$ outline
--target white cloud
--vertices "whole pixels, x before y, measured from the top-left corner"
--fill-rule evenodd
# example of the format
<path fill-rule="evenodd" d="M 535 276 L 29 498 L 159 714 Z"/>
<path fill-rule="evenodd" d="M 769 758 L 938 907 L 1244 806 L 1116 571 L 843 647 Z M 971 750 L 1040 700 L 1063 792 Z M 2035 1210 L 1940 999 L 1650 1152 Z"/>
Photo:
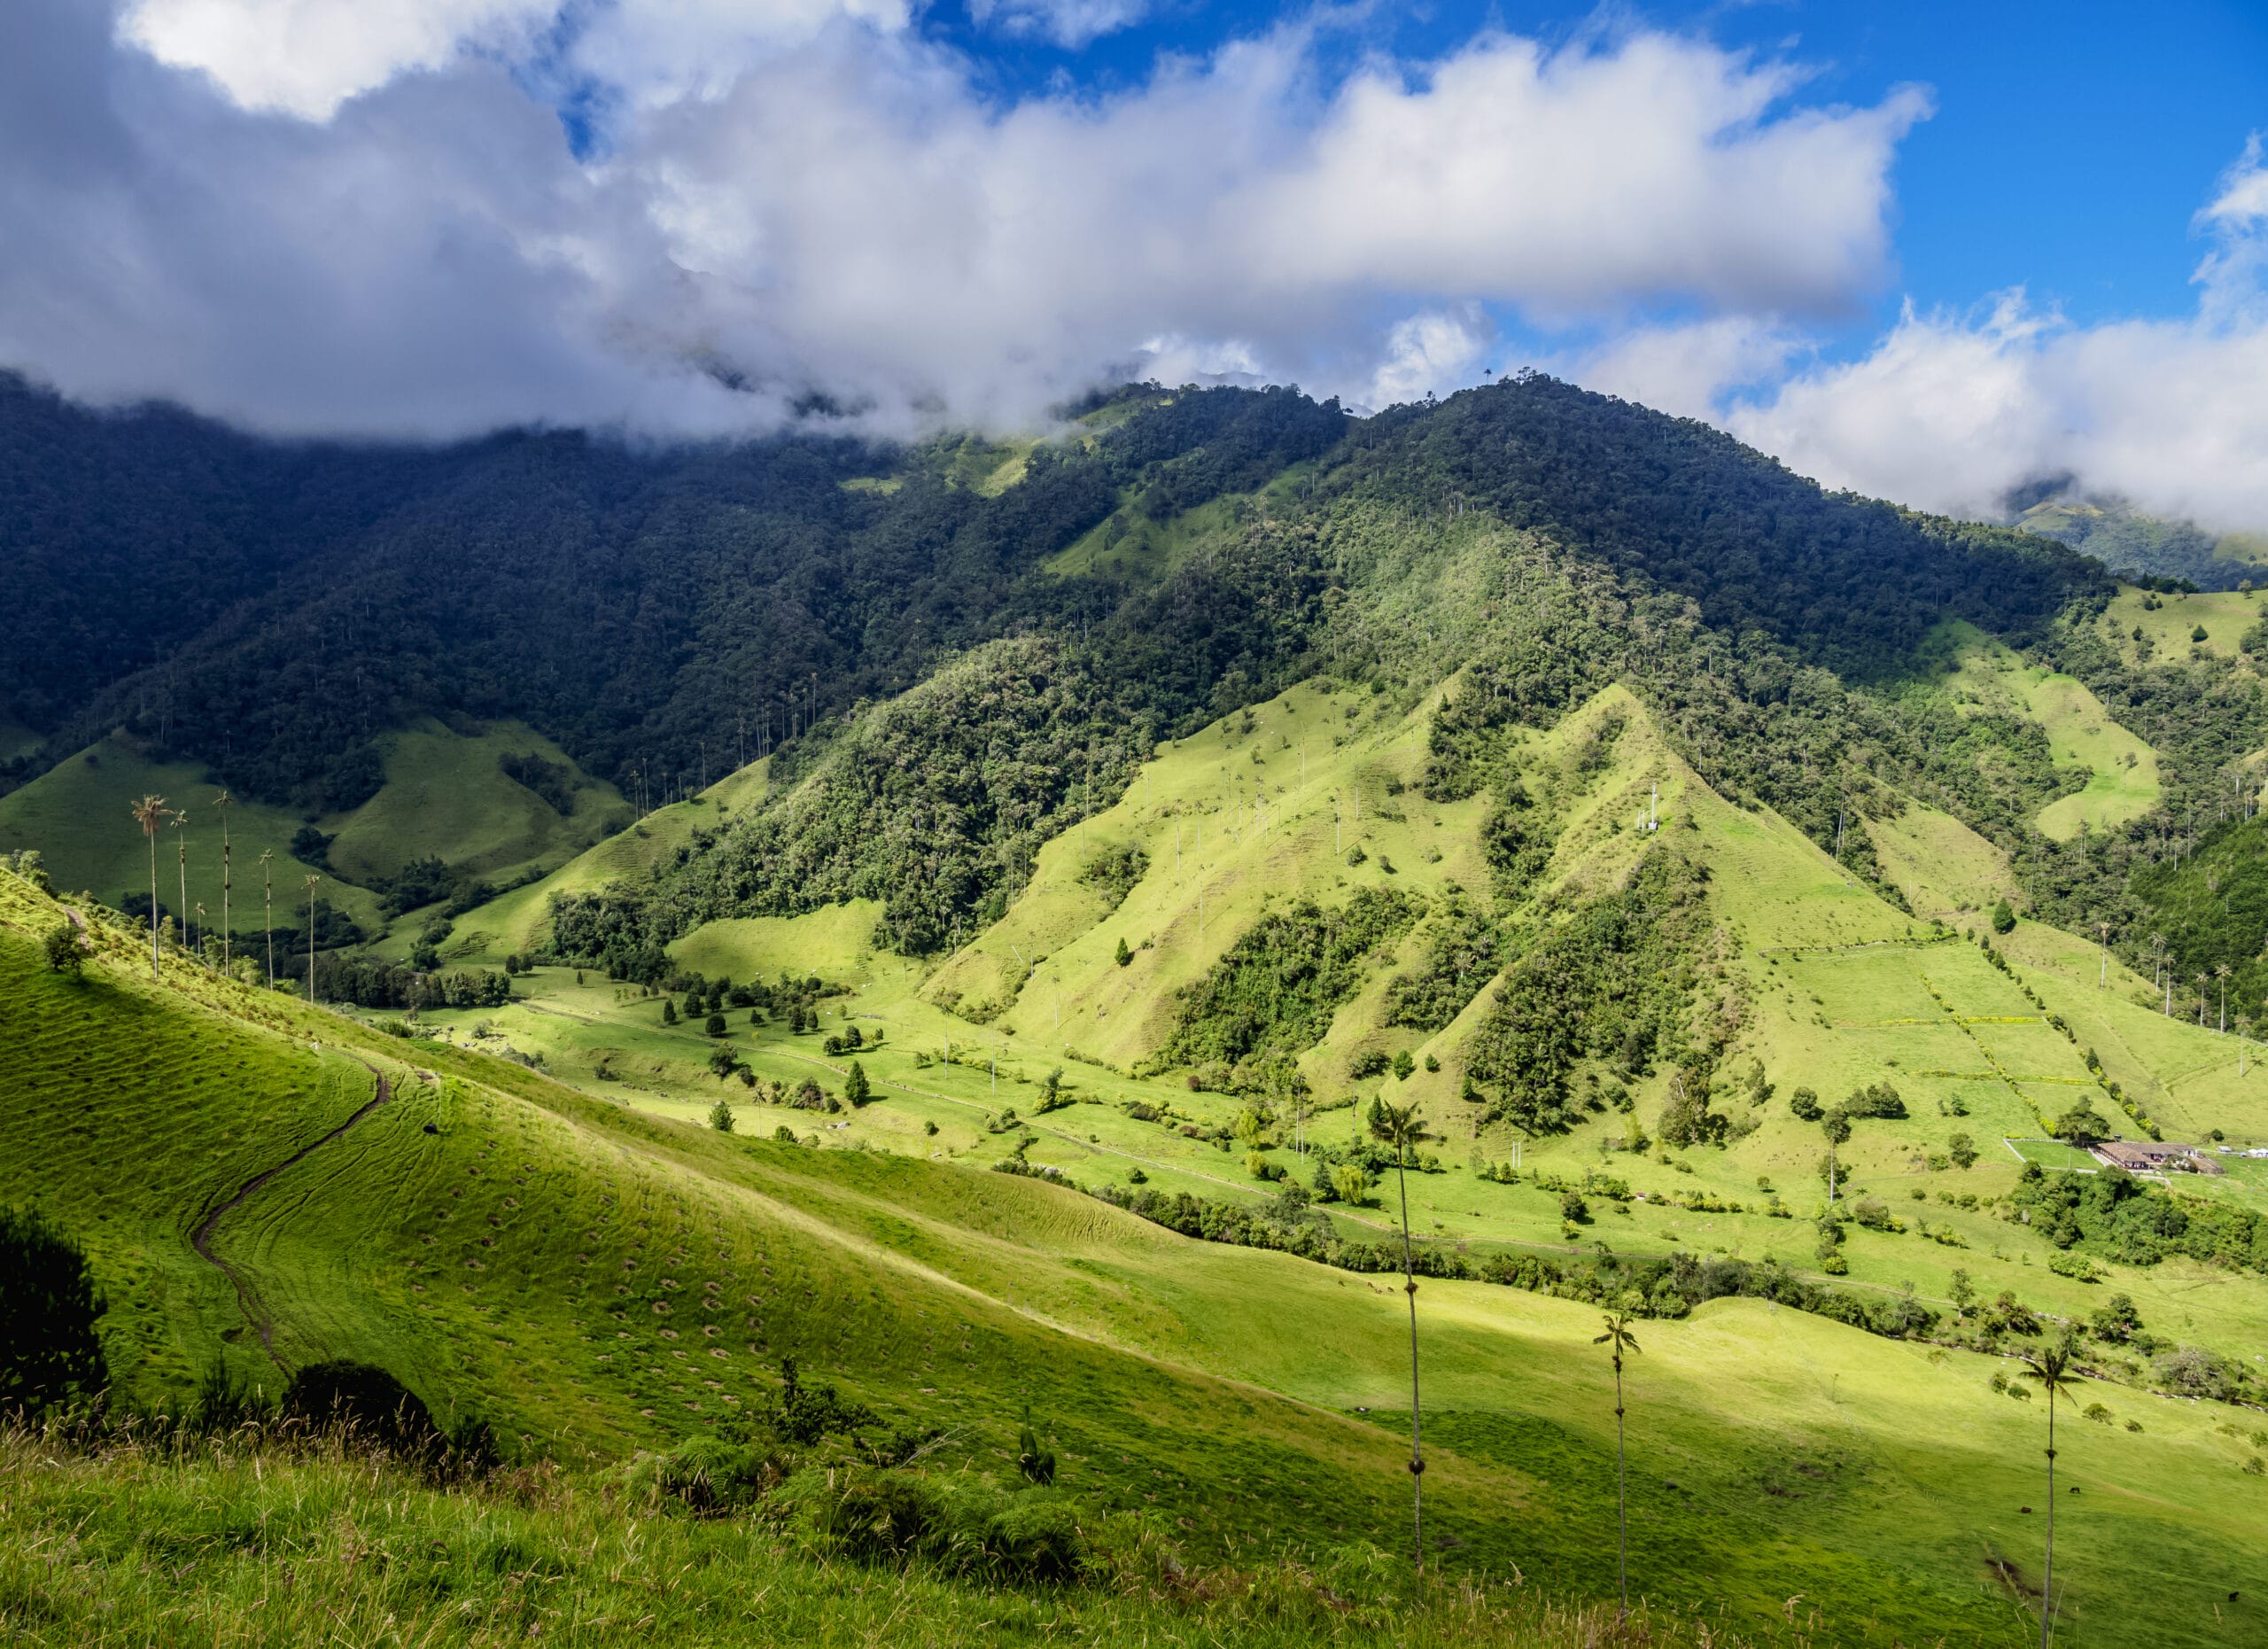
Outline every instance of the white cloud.
<path fill-rule="evenodd" d="M 1388 329 L 1384 356 L 1367 390 L 1369 403 L 1379 408 L 1422 399 L 1428 394 L 1449 392 L 1471 383 L 1497 331 L 1478 304 L 1468 304 L 1457 311 L 1428 310 L 1405 318 Z"/>
<path fill-rule="evenodd" d="M 1625 329 L 1595 347 L 1545 363 L 1549 369 L 1589 388 L 1681 416 L 1708 419 L 1716 416 L 1728 391 L 1779 380 L 1791 359 L 1807 348 L 1801 333 L 1769 317 L 1731 314 L 1686 323 L 1642 324 Z"/>
<path fill-rule="evenodd" d="M 1140 20 L 1149 9 L 1146 0 L 969 0 L 970 16 L 981 26 L 992 26 L 1010 35 L 1038 35 L 1067 49 L 1076 50 L 1104 35 L 1122 30 Z"/>
<path fill-rule="evenodd" d="M 241 108 L 328 120 L 344 100 L 384 84 L 402 73 L 439 68 L 454 62 L 463 44 L 538 27 L 555 11 L 555 0 L 131 0 L 120 17 L 120 35 L 164 64 L 207 74 Z"/>
<path fill-rule="evenodd" d="M 1317 17 L 1158 68 L 1119 95 L 994 100 L 970 64 L 907 27 L 909 0 L 619 0 L 527 57 L 550 14 L 537 0 L 374 0 L 360 12 L 304 0 L 134 0 L 120 44 L 89 25 L 90 0 L 20 0 L 0 10 L 0 358 L 89 400 L 166 396 L 274 432 L 454 434 L 509 422 L 628 424 L 663 433 L 761 426 L 812 388 L 891 422 L 1029 423 L 1050 402 L 1147 357 L 1150 369 L 1251 375 L 1371 400 L 1470 382 L 1495 308 L 1541 322 L 1616 325 L 1664 299 L 1713 316 L 1834 311 L 1882 278 L 1893 148 L 1925 105 L 1911 92 L 1861 110 L 1804 107 L 1798 74 L 1681 37 L 1635 31 L 1556 51 L 1492 33 L 1428 66 L 1374 65 L 1340 86 L 1320 80 Z M 610 121 L 601 161 L 579 163 L 529 84 L 563 74 L 594 80 Z"/>
<path fill-rule="evenodd" d="M 2012 291 L 1969 315 L 1908 311 L 1868 355 L 1850 363 L 1817 365 L 1725 416 L 1728 428 L 1822 481 L 1964 516 L 1992 516 L 2016 486 L 2069 472 L 2082 491 L 2124 496 L 2144 509 L 2227 531 L 2268 525 L 2268 177 L 2256 141 L 2197 220 L 2217 243 L 2195 271 L 2200 300 L 2193 315 L 2077 326 Z"/>

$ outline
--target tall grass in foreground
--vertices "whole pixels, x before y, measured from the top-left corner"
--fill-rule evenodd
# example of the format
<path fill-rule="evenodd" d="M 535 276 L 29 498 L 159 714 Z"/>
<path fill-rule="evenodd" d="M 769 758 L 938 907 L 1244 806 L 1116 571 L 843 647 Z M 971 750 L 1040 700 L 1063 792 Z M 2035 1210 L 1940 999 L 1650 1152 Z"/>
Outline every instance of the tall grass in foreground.
<path fill-rule="evenodd" d="M 407 1645 L 780 1644 L 913 1646 L 1045 1641 L 1153 1645 L 1487 1645 L 1495 1649 L 1736 1645 L 1721 1622 L 1638 1613 L 1618 1625 L 1612 1606 L 1567 1605 L 1517 1584 L 1437 1582 L 1415 1603 L 1403 1566 L 1371 1548 L 1227 1568 L 1186 1567 L 1149 1525 L 1119 1521 L 1094 1531 L 1098 1580 L 1065 1588 L 996 1589 L 910 1567 L 864 1567 L 834 1556 L 806 1525 L 763 1517 L 696 1518 L 625 1475 L 577 1478 L 544 1466 L 501 1473 L 472 1486 L 438 1488 L 389 1461 L 327 1440 L 294 1446 L 244 1435 L 70 1450 L 59 1437 L 17 1430 L 0 1435 L 0 1638 L 35 1645 Z M 1795 1622 L 1766 1641 L 1794 1646 L 1814 1642 L 1816 1627 Z"/>

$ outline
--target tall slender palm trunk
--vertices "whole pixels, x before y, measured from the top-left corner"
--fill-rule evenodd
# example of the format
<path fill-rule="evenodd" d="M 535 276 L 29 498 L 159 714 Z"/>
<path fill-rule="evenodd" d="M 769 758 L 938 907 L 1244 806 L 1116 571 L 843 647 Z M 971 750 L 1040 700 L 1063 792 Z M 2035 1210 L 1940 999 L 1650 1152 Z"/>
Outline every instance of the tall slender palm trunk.
<path fill-rule="evenodd" d="M 1397 1147 L 1397 1178 L 1400 1190 L 1406 1294 L 1410 1315 L 1412 1388 L 1412 1454 L 1410 1465 L 1413 1485 L 1413 1530 L 1417 1575 L 1421 1583 L 1425 1571 L 1422 1523 L 1422 1474 L 1425 1466 L 1423 1462 L 1418 1333 L 1415 1309 L 1416 1286 L 1409 1228 L 1405 1164 L 1406 1150 Z"/>
<path fill-rule="evenodd" d="M 2046 1544 L 2042 1594 L 2041 1649 L 2048 1649 L 2053 1620 L 2053 1556 L 2054 1493 L 2054 1408 L 2058 1391 L 2052 1384 L 2047 1390 L 2048 1407 L 2047 1486 Z"/>
<path fill-rule="evenodd" d="M 1624 1406 L 1621 1357 L 1619 1349 L 1613 1359 L 1617 1389 L 1618 1464 L 1618 1575 L 1620 1618 L 1627 1618 L 1627 1497 Z"/>
<path fill-rule="evenodd" d="M 175 821 L 181 903 L 180 907 L 185 950 L 194 955 L 193 939 L 188 931 L 189 906 L 186 892 L 186 838 L 181 833 L 185 814 L 176 814 Z"/>
<path fill-rule="evenodd" d="M 145 829 L 149 844 L 151 875 L 151 930 L 152 975 L 154 979 L 159 977 L 159 965 L 157 865 L 155 856 L 155 828 Z"/>

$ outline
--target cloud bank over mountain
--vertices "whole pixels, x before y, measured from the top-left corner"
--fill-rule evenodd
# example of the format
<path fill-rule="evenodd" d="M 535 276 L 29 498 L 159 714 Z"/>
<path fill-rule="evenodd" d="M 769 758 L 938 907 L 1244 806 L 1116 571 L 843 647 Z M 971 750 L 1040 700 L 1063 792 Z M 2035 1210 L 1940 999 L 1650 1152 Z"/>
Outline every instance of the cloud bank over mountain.
<path fill-rule="evenodd" d="M 1863 107 L 1809 100 L 1806 67 L 1638 26 L 1600 27 L 1554 43 L 1487 30 L 1424 62 L 1365 52 L 1357 18 L 1301 12 L 1193 58 L 1161 57 L 1134 83 L 1004 94 L 979 60 L 927 27 L 916 0 L 637 0 L 563 9 L 550 0 L 23 0 L 0 12 L 0 361 L 96 403 L 163 397 L 269 433 L 443 439 L 518 423 L 608 427 L 664 438 L 761 432 L 817 403 L 882 429 L 1032 424 L 1059 400 L 1116 376 L 1265 377 L 1371 406 L 1449 390 L 1528 362 L 1726 425 L 1821 478 L 1934 506 L 1983 511 L 2022 480 L 2062 469 L 2154 505 L 2264 521 L 2261 247 L 2268 197 L 2256 152 L 2233 170 L 2199 223 L 2212 243 L 2195 315 L 2083 330 L 2010 293 L 1968 315 L 1911 314 L 1861 360 L 1821 359 L 1814 338 L 1895 289 L 1892 167 L 1930 94 L 1901 88 Z M 972 15 L 997 35 L 1077 46 L 1139 20 L 1140 0 L 990 0 Z"/>

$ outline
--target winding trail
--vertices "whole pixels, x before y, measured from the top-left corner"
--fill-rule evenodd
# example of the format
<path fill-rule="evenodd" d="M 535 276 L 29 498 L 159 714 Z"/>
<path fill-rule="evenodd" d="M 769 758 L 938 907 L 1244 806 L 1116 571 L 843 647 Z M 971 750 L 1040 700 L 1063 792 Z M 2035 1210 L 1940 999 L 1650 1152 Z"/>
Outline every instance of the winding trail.
<path fill-rule="evenodd" d="M 218 1256 L 213 1246 L 213 1236 L 221 1219 L 285 1171 L 299 1163 L 321 1147 L 338 1140 L 393 1097 L 391 1085 L 383 1072 L 363 1062 L 373 1076 L 376 1090 L 374 1096 L 333 1130 L 245 1183 L 234 1194 L 215 1207 L 191 1233 L 191 1244 L 198 1253 L 221 1272 L 235 1289 L 242 1312 L 258 1334 L 263 1350 L 280 1369 L 284 1366 L 272 1347 L 273 1322 L 259 1306 L 257 1293 L 237 1270 Z"/>

